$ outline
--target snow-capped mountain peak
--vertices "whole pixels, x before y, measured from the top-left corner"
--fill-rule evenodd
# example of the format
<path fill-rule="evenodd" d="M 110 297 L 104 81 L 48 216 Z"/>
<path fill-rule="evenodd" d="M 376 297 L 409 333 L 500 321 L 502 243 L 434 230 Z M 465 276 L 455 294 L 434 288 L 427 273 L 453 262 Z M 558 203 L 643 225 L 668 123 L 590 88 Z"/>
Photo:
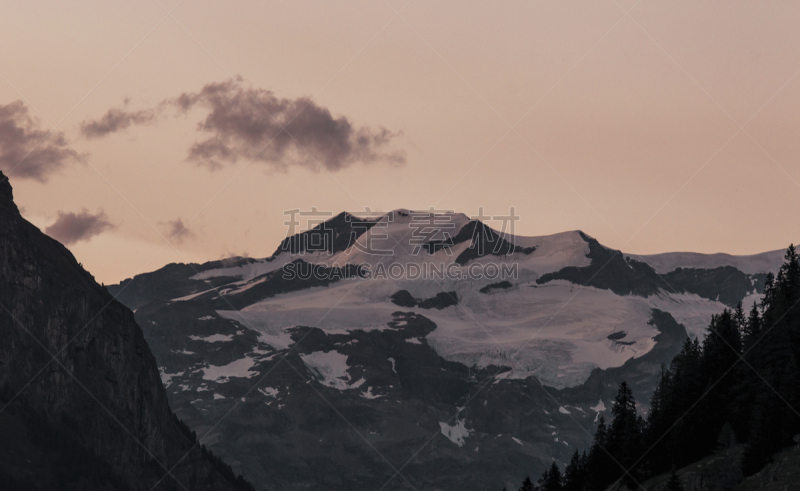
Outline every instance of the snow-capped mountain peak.
<path fill-rule="evenodd" d="M 261 259 L 239 258 L 200 265 L 172 265 L 109 288 L 118 298 L 132 308 L 159 360 L 173 404 L 197 426 L 209 425 L 226 410 L 225 400 L 269 374 L 269 383 L 242 402 L 248 439 L 220 441 L 217 445 L 265 483 L 285 470 L 276 461 L 256 458 L 265 451 L 276 452 L 287 462 L 314 462 L 308 445 L 299 445 L 292 435 L 329 438 L 343 460 L 338 464 L 353 469 L 370 458 L 335 436 L 335 421 L 316 424 L 327 407 L 315 407 L 319 392 L 358 421 L 364 431 L 381 433 L 376 446 L 414 452 L 435 431 L 450 439 L 440 458 L 455 464 L 449 477 L 495 475 L 497 459 L 476 474 L 484 450 L 513 459 L 516 451 L 532 440 L 551 447 L 532 456 L 569 458 L 571 444 L 585 445 L 585 432 L 574 431 L 575 418 L 590 426 L 610 407 L 616 384 L 627 379 L 645 405 L 660 367 L 676 354 L 686 336 L 703 337 L 711 316 L 743 300 L 746 308 L 760 298 L 766 273 L 773 266 L 774 252 L 751 258 L 678 254 L 634 257 L 609 248 L 579 230 L 534 237 L 507 234 L 460 213 L 426 214 L 402 209 L 367 217 L 341 213 L 284 240 L 272 256 Z M 371 425 L 368 415 L 380 411 L 393 416 L 388 427 Z M 558 394 L 560 404 L 536 396 L 540 383 Z M 442 476 L 441 465 L 420 464 L 433 476 Z"/>

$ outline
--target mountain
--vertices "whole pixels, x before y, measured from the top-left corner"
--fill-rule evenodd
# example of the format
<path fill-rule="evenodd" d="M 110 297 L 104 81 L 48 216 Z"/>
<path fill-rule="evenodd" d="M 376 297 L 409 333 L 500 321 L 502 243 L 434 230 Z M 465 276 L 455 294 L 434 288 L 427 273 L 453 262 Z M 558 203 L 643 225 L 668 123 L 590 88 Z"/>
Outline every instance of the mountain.
<path fill-rule="evenodd" d="M 156 358 L 172 406 L 202 441 L 260 487 L 271 489 L 399 489 L 411 485 L 418 489 L 503 489 L 539 473 L 554 459 L 563 465 L 575 450 L 587 447 L 599 415 L 608 416 L 619 381 L 628 380 L 643 407 L 649 400 L 661 366 L 677 355 L 686 337 L 703 337 L 711 316 L 741 301 L 748 307 L 762 296 L 765 274 L 781 266 L 782 251 L 747 257 L 687 254 L 632 256 L 606 247 L 580 231 L 537 237 L 509 236 L 456 212 L 436 215 L 428 227 L 416 212 L 398 210 L 366 220 L 342 213 L 308 231 L 289 236 L 268 259 L 235 258 L 204 264 L 175 264 L 107 287 L 115 297 L 133 309 Z"/>
<path fill-rule="evenodd" d="M 85 271 L 66 248 L 23 219 L 13 201 L 12 189 L 6 177 L 0 172 L 0 454 L 0 488 L 12 490 L 144 490 L 167 489 L 218 490 L 253 489 L 244 482 L 234 480 L 229 468 L 197 445 L 189 429 L 179 421 L 169 407 L 167 394 L 160 379 L 156 361 L 131 311 L 118 302 Z"/>

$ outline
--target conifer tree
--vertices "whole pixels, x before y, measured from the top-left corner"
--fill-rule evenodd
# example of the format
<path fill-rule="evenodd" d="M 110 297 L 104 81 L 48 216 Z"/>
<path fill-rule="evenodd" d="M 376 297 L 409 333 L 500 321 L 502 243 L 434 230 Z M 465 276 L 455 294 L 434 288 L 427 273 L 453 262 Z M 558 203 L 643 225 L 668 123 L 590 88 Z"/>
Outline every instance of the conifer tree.
<path fill-rule="evenodd" d="M 764 287 L 764 297 L 762 300 L 762 309 L 766 309 L 766 308 L 771 302 L 774 295 L 774 291 L 775 287 L 774 282 L 774 275 L 772 272 L 768 272 L 765 278 Z"/>
<path fill-rule="evenodd" d="M 741 334 L 736 313 L 726 309 L 722 313 L 713 316 L 703 343 L 702 355 L 701 376 L 705 385 L 704 394 L 696 408 L 689 417 L 697 423 L 695 439 L 701 454 L 706 454 L 714 451 L 719 433 L 724 423 L 732 421 L 736 417 L 732 414 L 730 404 L 735 396 L 734 388 L 739 379 L 734 371 L 741 355 Z M 742 319 L 744 312 L 740 312 Z"/>
<path fill-rule="evenodd" d="M 669 436 L 671 421 L 670 413 L 672 373 L 663 363 L 659 377 L 651 399 L 651 408 L 647 415 L 643 431 L 643 439 L 650 450 L 647 456 L 647 467 L 650 472 L 658 472 L 664 469 L 669 461 L 669 439 L 664 440 L 661 436 Z"/>
<path fill-rule="evenodd" d="M 588 458 L 586 453 L 579 454 L 577 450 L 576 450 L 567 466 L 565 467 L 564 478 L 563 491 L 584 491 L 587 479 L 587 462 Z"/>
<path fill-rule="evenodd" d="M 530 477 L 526 477 L 526 478 L 523 482 L 521 488 L 520 486 L 519 491 L 535 491 L 534 486 L 531 480 L 530 481 Z"/>
<path fill-rule="evenodd" d="M 608 442 L 607 447 L 608 451 L 618 462 L 613 468 L 617 477 L 621 477 L 630 489 L 636 486 L 636 481 L 632 475 L 638 474 L 637 470 L 631 468 L 639 459 L 641 444 L 641 420 L 637 413 L 635 400 L 630 386 L 624 381 L 620 385 L 612 410 L 613 420 L 608 432 Z M 623 472 L 620 465 L 626 469 L 630 469 L 628 473 Z"/>
<path fill-rule="evenodd" d="M 550 467 L 542 475 L 538 481 L 538 491 L 562 491 L 562 475 L 558 466 L 554 460 Z"/>
<path fill-rule="evenodd" d="M 800 259 L 798 256 L 795 246 L 791 243 L 784 257 L 785 261 L 786 274 L 785 275 L 787 293 L 787 297 L 794 297 L 797 293 L 798 288 L 800 288 Z"/>
<path fill-rule="evenodd" d="M 604 491 L 608 485 L 614 481 L 614 475 L 611 473 L 613 462 L 608 456 L 606 448 L 608 441 L 606 424 L 603 416 L 601 415 L 588 456 L 587 463 L 587 474 L 590 491 Z"/>
<path fill-rule="evenodd" d="M 754 302 L 748 317 L 743 335 L 743 349 L 748 350 L 753 345 L 760 335 L 761 327 L 761 320 L 757 304 Z"/>

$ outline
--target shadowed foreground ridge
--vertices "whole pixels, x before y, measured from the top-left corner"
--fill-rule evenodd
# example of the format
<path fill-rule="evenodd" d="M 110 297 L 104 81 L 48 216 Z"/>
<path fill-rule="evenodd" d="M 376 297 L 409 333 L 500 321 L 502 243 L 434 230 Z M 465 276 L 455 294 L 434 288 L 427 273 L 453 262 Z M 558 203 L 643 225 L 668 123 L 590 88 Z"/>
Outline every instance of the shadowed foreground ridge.
<path fill-rule="evenodd" d="M 3 489 L 150 490 L 171 469 L 171 475 L 163 479 L 155 489 L 228 490 L 253 488 L 241 480 L 233 480 L 230 469 L 196 445 L 193 437 L 170 410 L 154 358 L 131 311 L 118 302 L 86 272 L 67 249 L 22 218 L 13 200 L 12 189 L 6 177 L 0 172 L 0 450 L 0 481 Z"/>

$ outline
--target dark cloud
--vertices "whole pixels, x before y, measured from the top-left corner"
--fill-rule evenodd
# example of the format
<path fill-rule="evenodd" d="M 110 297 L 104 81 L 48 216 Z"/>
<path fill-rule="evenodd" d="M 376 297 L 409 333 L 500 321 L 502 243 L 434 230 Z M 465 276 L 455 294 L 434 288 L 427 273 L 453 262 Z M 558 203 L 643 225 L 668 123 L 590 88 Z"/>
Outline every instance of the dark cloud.
<path fill-rule="evenodd" d="M 184 224 L 181 218 L 176 218 L 178 219 L 168 221 L 162 224 L 165 231 L 167 239 L 180 244 L 186 239 L 191 239 L 195 238 L 195 233 Z"/>
<path fill-rule="evenodd" d="M 208 84 L 196 93 L 186 93 L 175 99 L 174 104 L 184 111 L 200 106 L 210 111 L 204 121 L 197 126 L 200 131 L 209 134 L 208 138 L 198 142 L 190 148 L 189 160 L 214 166 L 234 162 L 241 158 L 257 160 L 282 168 L 292 165 L 302 165 L 317 169 L 317 163 L 331 172 L 350 166 L 355 162 L 366 163 L 384 161 L 394 164 L 405 164 L 404 154 L 400 152 L 388 153 L 384 150 L 395 134 L 385 129 L 373 130 L 363 127 L 357 128 L 345 117 L 334 118 L 328 109 L 317 105 L 308 98 L 288 99 L 276 97 L 271 91 L 251 88 L 243 89 L 232 80 L 225 82 Z"/>
<path fill-rule="evenodd" d="M 335 118 L 327 108 L 321 107 L 306 97 L 295 99 L 278 98 L 269 90 L 241 87 L 238 79 L 205 85 L 199 92 L 188 93 L 163 101 L 156 109 L 133 112 L 122 110 L 111 110 L 100 120 L 83 123 L 82 128 L 85 136 L 102 136 L 135 124 L 142 124 L 154 121 L 163 107 L 171 106 L 184 114 L 195 108 L 207 111 L 206 118 L 197 125 L 198 132 L 205 136 L 189 148 L 188 160 L 214 169 L 243 159 L 263 162 L 277 169 L 285 169 L 291 166 L 303 166 L 317 170 L 320 166 L 330 171 L 340 170 L 356 163 L 384 162 L 393 165 L 404 165 L 405 152 L 388 150 L 388 146 L 397 134 L 383 128 L 356 127 L 346 116 Z"/>
<path fill-rule="evenodd" d="M 150 123 L 156 120 L 156 109 L 146 109 L 135 111 L 129 111 L 125 110 L 130 100 L 126 99 L 123 108 L 115 108 L 109 109 L 107 113 L 98 120 L 92 121 L 84 121 L 81 125 L 81 133 L 87 138 L 98 138 L 125 129 L 134 124 L 140 125 Z"/>
<path fill-rule="evenodd" d="M 108 219 L 105 213 L 101 209 L 95 214 L 90 213 L 87 209 L 83 209 L 80 213 L 66 213 L 59 210 L 57 219 L 55 223 L 45 229 L 45 233 L 64 244 L 67 245 L 81 241 L 87 241 L 93 237 L 107 230 L 116 228 Z"/>
<path fill-rule="evenodd" d="M 73 162 L 80 160 L 80 155 L 71 147 L 61 132 L 51 132 L 40 128 L 39 122 L 33 119 L 22 101 L 16 101 L 6 105 L 0 105 L 0 167 L 6 174 L 21 178 L 35 179 L 41 182 L 45 182 L 50 174 Z"/>

